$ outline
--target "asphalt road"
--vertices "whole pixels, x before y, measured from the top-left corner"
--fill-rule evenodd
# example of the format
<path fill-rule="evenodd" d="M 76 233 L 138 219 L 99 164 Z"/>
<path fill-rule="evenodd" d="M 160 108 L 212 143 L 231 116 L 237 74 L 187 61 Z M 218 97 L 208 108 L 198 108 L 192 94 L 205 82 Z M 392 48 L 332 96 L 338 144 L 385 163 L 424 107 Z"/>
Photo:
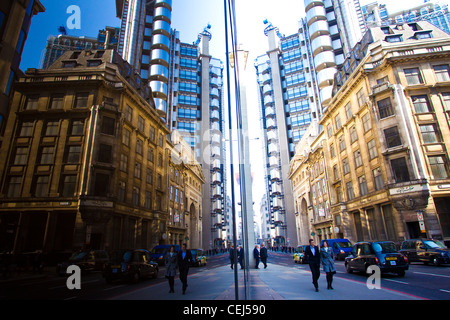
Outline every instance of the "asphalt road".
<path fill-rule="evenodd" d="M 152 289 L 168 290 L 167 281 L 164 277 L 164 268 L 160 268 L 158 279 L 146 279 L 134 284 L 118 282 L 110 284 L 106 283 L 99 272 L 88 274 L 82 276 L 80 290 L 69 290 L 66 285 L 66 278 L 57 275 L 51 270 L 46 270 L 44 276 L 12 282 L 0 283 L 0 300 L 112 300 L 133 299 L 137 297 L 144 299 L 153 299 L 157 293 Z M 396 292 L 414 298 L 436 300 L 450 300 L 450 266 L 428 266 L 418 263 L 411 264 L 404 278 L 396 275 L 383 275 L 381 281 L 381 287 L 395 293 Z M 224 297 L 218 294 L 227 290 L 233 282 L 233 272 L 225 266 L 229 263 L 228 254 L 209 257 L 207 266 L 190 269 L 189 277 L 193 279 L 206 279 L 203 288 L 216 289 L 215 296 Z M 269 252 L 268 271 L 274 265 L 306 275 L 309 270 L 309 265 L 294 264 L 293 255 Z M 336 261 L 337 273 L 335 277 L 342 290 L 346 290 L 342 286 L 350 286 L 359 283 L 366 283 L 367 275 L 355 273 L 349 275 L 345 269 L 343 261 Z M 170 296 L 174 299 L 185 298 L 180 296 Z M 204 299 L 210 299 L 205 294 Z M 293 273 L 294 278 L 297 273 Z M 152 295 L 147 295 L 152 291 Z M 220 270 L 220 274 L 216 270 Z"/>

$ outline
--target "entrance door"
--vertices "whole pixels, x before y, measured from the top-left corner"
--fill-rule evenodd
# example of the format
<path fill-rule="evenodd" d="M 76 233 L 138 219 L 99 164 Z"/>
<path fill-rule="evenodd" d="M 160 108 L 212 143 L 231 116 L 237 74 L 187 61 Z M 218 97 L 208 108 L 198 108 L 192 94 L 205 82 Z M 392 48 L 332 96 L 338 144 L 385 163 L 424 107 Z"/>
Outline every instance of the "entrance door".
<path fill-rule="evenodd" d="M 407 226 L 409 234 L 410 239 L 420 238 L 421 234 L 419 223 L 418 221 L 414 221 L 412 222 L 407 222 Z"/>

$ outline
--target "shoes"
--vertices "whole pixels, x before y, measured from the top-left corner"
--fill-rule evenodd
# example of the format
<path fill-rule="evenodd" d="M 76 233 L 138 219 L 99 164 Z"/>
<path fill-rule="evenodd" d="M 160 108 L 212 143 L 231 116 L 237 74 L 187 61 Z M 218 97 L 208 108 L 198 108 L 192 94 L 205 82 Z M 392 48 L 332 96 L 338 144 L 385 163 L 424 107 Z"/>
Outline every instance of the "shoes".
<path fill-rule="evenodd" d="M 319 289 L 317 288 L 314 289 L 316 290 L 314 291 L 319 292 Z"/>

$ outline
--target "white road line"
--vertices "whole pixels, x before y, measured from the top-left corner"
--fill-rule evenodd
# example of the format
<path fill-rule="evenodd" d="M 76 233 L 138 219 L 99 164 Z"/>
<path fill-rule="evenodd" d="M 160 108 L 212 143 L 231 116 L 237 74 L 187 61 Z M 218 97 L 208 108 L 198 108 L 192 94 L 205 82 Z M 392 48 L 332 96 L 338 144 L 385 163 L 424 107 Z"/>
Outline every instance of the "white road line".
<path fill-rule="evenodd" d="M 408 285 L 409 283 L 401 281 L 389 279 L 384 279 L 382 280 L 389 281 L 402 284 Z"/>
<path fill-rule="evenodd" d="M 126 286 L 124 285 L 119 285 L 112 287 L 103 289 L 103 291 L 106 291 L 115 289 L 120 288 Z"/>
<path fill-rule="evenodd" d="M 450 291 L 449 290 L 441 289 L 440 290 L 440 291 L 448 293 L 450 293 Z"/>
<path fill-rule="evenodd" d="M 414 272 L 412 273 L 419 274 L 433 276 L 441 277 L 450 278 L 450 276 L 437 274 L 428 273 L 418 272 Z"/>

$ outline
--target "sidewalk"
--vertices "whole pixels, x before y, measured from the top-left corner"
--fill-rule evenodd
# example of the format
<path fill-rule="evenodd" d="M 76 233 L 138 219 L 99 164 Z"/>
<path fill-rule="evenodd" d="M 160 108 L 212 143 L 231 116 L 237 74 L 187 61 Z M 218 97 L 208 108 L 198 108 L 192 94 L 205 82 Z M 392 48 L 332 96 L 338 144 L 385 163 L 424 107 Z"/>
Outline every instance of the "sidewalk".
<path fill-rule="evenodd" d="M 268 265 L 267 269 L 250 269 L 249 287 L 247 300 L 409 300 L 418 298 L 389 289 L 371 290 L 367 287 L 365 282 L 345 279 L 336 276 L 333 284 L 334 290 L 326 290 L 326 279 L 323 273 L 319 280 L 319 292 L 315 292 L 310 272 L 295 266 Z M 181 283 L 177 277 L 175 283 L 175 293 L 168 293 L 169 289 L 167 282 L 160 283 L 119 295 L 113 298 L 117 300 L 235 300 L 234 272 L 229 265 L 210 269 L 205 269 L 197 273 L 188 276 L 188 287 L 185 295 L 181 295 Z M 245 300 L 243 270 L 239 270 L 239 300 Z"/>

